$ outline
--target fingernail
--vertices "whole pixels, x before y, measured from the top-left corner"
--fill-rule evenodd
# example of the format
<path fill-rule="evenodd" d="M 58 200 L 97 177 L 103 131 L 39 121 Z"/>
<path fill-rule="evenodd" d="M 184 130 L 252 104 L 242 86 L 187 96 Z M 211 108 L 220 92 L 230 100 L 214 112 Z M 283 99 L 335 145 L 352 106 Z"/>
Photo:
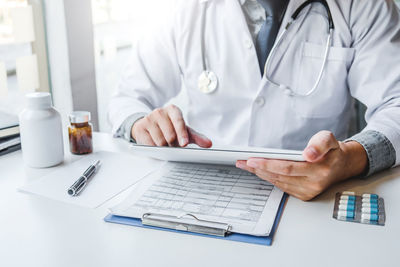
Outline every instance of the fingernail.
<path fill-rule="evenodd" d="M 257 162 L 256 162 L 252 160 L 248 160 L 247 162 L 247 166 L 251 167 L 252 168 L 258 168 L 258 166 Z"/>
<path fill-rule="evenodd" d="M 311 147 L 307 147 L 309 148 L 306 148 L 305 152 L 310 159 L 313 160 L 317 158 L 319 156 L 318 153 L 315 148 Z"/>
<path fill-rule="evenodd" d="M 182 137 L 184 138 L 180 138 L 179 141 L 180 146 L 184 146 L 187 145 L 188 141 L 188 138 Z"/>
<path fill-rule="evenodd" d="M 245 166 L 246 165 L 242 162 L 236 162 L 236 167 L 239 168 L 243 169 Z"/>

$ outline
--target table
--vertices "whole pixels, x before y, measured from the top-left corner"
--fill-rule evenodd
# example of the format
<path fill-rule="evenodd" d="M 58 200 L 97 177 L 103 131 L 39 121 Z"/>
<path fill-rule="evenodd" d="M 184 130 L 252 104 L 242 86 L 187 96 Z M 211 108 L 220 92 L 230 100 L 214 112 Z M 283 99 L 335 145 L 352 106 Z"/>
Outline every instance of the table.
<path fill-rule="evenodd" d="M 116 204 L 123 199 L 123 195 L 118 196 L 96 209 L 83 208 L 18 192 L 17 188 L 28 182 L 32 182 L 55 169 L 32 169 L 23 165 L 21 150 L 1 157 L 0 158 L 0 266 L 38 266 L 42 267 L 85 266 L 229 266 L 390 266 L 399 265 L 400 215 L 400 168 L 395 168 L 364 180 L 354 179 L 335 186 L 311 202 L 303 202 L 293 197 L 289 198 L 271 247 L 235 242 L 107 223 L 102 220 L 108 213 L 107 208 Z M 332 218 L 332 213 L 335 193 L 344 190 L 376 193 L 385 198 L 387 221 L 384 227 L 342 222 Z M 129 153 L 127 141 L 112 138 L 108 133 L 94 133 L 94 150 L 105 150 L 123 153 Z M 65 164 L 79 159 L 66 152 Z"/>

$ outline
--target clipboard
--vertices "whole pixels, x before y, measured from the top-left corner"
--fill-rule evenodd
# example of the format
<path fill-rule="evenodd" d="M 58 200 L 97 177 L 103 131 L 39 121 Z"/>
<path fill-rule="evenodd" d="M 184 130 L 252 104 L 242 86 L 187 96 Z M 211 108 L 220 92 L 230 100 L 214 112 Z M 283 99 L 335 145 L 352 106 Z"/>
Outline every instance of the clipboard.
<path fill-rule="evenodd" d="M 234 233 L 223 235 L 217 235 L 221 233 L 219 230 L 223 229 L 223 225 L 215 228 L 217 234 L 208 234 L 191 232 L 184 229 L 177 230 L 175 229 L 156 226 L 147 224 L 143 224 L 142 219 L 112 215 L 112 214 L 107 215 L 104 219 L 107 222 L 120 224 L 133 226 L 166 231 L 193 235 L 220 239 L 239 242 L 261 245 L 268 246 L 272 245 L 273 238 L 279 223 L 288 195 L 285 193 L 282 198 L 275 219 L 274 223 L 269 236 L 256 236 Z M 146 213 L 145 215 L 141 218 L 146 218 Z M 227 227 L 230 225 L 224 225 Z"/>

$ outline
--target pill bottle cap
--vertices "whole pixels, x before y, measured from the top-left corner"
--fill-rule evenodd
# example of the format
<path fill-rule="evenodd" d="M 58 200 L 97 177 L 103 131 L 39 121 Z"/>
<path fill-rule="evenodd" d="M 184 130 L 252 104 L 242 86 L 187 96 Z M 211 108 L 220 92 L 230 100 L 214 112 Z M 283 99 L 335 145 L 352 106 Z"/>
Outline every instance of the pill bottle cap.
<path fill-rule="evenodd" d="M 90 121 L 90 112 L 86 111 L 74 111 L 76 112 L 72 112 L 69 116 L 70 123 L 86 123 Z"/>
<path fill-rule="evenodd" d="M 30 93 L 26 95 L 26 97 L 27 107 L 33 109 L 46 109 L 51 107 L 52 105 L 51 95 L 49 93 L 45 92 L 37 92 L 33 93 Z"/>

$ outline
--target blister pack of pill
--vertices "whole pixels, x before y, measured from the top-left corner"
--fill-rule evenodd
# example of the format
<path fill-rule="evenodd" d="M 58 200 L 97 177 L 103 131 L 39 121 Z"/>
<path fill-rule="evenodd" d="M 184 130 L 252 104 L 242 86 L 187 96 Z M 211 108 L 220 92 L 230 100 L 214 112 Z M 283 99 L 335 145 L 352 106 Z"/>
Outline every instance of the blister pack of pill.
<path fill-rule="evenodd" d="M 356 195 L 355 192 L 345 191 L 336 194 L 334 207 L 333 214 L 333 218 L 344 221 L 376 225 L 385 225 L 385 217 L 384 199 L 375 194 L 365 193 L 361 195 Z"/>

